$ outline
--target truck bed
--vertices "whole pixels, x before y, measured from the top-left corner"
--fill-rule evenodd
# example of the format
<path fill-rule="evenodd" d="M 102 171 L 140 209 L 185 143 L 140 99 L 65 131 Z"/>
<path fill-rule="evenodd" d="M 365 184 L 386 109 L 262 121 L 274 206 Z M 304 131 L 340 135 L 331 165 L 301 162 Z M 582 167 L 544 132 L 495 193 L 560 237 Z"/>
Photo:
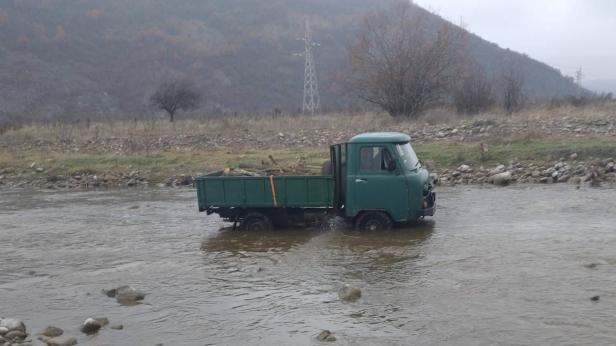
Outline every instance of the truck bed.
<path fill-rule="evenodd" d="M 198 197 L 199 210 L 204 211 L 214 208 L 229 207 L 252 208 L 329 208 L 333 207 L 334 181 L 332 176 L 291 176 L 259 177 L 214 176 L 204 176 L 196 179 L 196 185 Z"/>

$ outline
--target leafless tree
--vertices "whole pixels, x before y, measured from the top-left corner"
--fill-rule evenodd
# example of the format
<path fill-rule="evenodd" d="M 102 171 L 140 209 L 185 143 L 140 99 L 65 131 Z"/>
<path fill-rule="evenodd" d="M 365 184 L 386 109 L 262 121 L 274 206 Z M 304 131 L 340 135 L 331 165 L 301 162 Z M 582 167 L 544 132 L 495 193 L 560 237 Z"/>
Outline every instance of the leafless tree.
<path fill-rule="evenodd" d="M 191 82 L 185 79 L 177 79 L 162 83 L 151 97 L 150 100 L 152 106 L 165 111 L 168 113 L 170 122 L 175 121 L 175 115 L 178 110 L 186 111 L 187 110 L 196 109 L 200 100 L 200 96 Z"/>
<path fill-rule="evenodd" d="M 523 107 L 525 100 L 523 89 L 524 79 L 522 73 L 516 68 L 512 67 L 502 76 L 503 90 L 503 106 L 506 112 L 510 114 L 519 110 Z"/>
<path fill-rule="evenodd" d="M 486 111 L 495 104 L 495 99 L 493 85 L 491 81 L 487 78 L 485 73 L 482 68 L 475 63 L 470 63 L 466 68 L 462 74 L 459 82 L 453 95 L 456 108 L 458 113 L 469 114 L 475 114 Z"/>
<path fill-rule="evenodd" d="M 397 5 L 386 11 L 375 13 L 366 17 L 361 26 L 356 43 L 348 48 L 349 71 L 347 75 L 347 86 L 363 100 L 379 106 L 392 115 L 415 116 L 428 106 L 441 100 L 453 84 L 456 68 L 460 61 L 461 50 L 465 47 L 461 38 L 465 35 L 465 31 L 450 24 L 445 24 L 439 27 L 435 23 L 426 21 L 411 3 Z"/>

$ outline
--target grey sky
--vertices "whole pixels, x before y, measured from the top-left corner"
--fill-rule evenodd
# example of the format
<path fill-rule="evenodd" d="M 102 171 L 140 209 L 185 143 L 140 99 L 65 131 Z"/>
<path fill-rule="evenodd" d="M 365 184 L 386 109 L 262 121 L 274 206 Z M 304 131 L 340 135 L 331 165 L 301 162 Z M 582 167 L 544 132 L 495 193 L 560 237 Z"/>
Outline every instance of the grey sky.
<path fill-rule="evenodd" d="M 565 74 L 572 76 L 581 65 L 586 80 L 599 79 L 616 79 L 616 1 L 612 0 L 430 0 L 414 0 L 416 4 L 430 10 L 455 23 L 464 22 L 470 31 L 505 48 L 521 52 L 559 69 Z"/>

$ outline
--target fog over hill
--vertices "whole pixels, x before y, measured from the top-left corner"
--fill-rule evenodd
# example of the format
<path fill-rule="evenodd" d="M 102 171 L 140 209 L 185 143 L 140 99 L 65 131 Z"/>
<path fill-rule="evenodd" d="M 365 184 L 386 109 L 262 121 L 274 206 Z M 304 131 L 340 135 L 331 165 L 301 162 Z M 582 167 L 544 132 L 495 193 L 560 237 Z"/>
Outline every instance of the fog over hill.
<path fill-rule="evenodd" d="M 301 106 L 303 79 L 303 59 L 292 54 L 302 50 L 303 21 L 309 18 L 314 31 L 314 39 L 321 44 L 315 54 L 322 95 L 322 104 L 325 109 L 333 110 L 360 105 L 356 99 L 346 97 L 336 81 L 338 73 L 345 62 L 345 49 L 352 40 L 359 21 L 366 13 L 391 5 L 396 0 L 207 0 L 4 0 L 0 8 L 0 117 L 130 117 L 153 113 L 148 107 L 148 98 L 159 83 L 173 76 L 189 76 L 204 94 L 204 109 L 208 112 L 256 111 L 271 112 L 275 107 L 292 112 Z M 548 98 L 573 94 L 576 89 L 571 79 L 562 76 L 559 71 L 523 55 L 499 47 L 471 34 L 470 42 L 471 54 L 491 75 L 498 76 L 513 65 L 524 74 L 526 94 L 531 98 Z M 443 19 L 415 6 L 427 18 L 427 22 L 438 23 Z"/>
<path fill-rule="evenodd" d="M 616 80 L 588 80 L 583 82 L 583 85 L 588 89 L 598 93 L 611 93 L 616 95 Z"/>

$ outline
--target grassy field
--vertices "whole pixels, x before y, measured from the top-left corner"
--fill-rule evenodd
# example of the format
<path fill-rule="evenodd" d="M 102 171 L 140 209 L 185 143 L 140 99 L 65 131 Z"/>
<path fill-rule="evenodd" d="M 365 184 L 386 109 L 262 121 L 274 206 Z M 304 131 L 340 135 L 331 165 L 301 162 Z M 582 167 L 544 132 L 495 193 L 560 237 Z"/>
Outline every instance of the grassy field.
<path fill-rule="evenodd" d="M 434 110 L 420 120 L 395 119 L 383 114 L 341 114 L 299 117 L 284 116 L 263 118 L 242 116 L 219 119 L 195 119 L 179 121 L 172 124 L 165 121 L 112 121 L 95 123 L 51 124 L 33 124 L 9 130 L 0 135 L 0 177 L 7 176 L 26 181 L 45 174 L 69 176 L 74 174 L 121 175 L 138 171 L 151 182 L 156 183 L 177 175 L 197 175 L 230 167 L 257 171 L 265 169 L 282 168 L 281 174 L 318 174 L 322 164 L 328 157 L 330 143 L 346 140 L 356 133 L 372 131 L 400 131 L 410 133 L 415 139 L 413 145 L 421 160 L 431 168 L 438 170 L 455 168 L 463 163 L 488 167 L 499 163 L 507 164 L 511 161 L 543 163 L 556 160 L 576 153 L 579 160 L 603 159 L 616 157 L 616 105 L 605 105 L 582 108 L 537 108 L 511 117 L 496 113 L 461 118 L 441 110 Z M 460 128 L 460 134 L 442 137 L 441 132 Z M 484 127 L 498 129 L 481 133 Z M 481 145 L 488 148 L 487 152 L 482 151 Z"/>
<path fill-rule="evenodd" d="M 0 167 L 12 167 L 19 171 L 30 172 L 32 163 L 45 168 L 46 172 L 58 175 L 69 175 L 77 173 L 103 174 L 127 172 L 138 170 L 149 176 L 152 181 L 161 181 L 170 176 L 180 174 L 197 175 L 229 167 L 259 170 L 273 167 L 270 156 L 277 162 L 278 166 L 291 170 L 301 165 L 302 172 L 308 171 L 313 174 L 317 174 L 321 165 L 328 157 L 328 147 L 316 147 L 315 148 L 293 149 L 253 150 L 241 152 L 226 150 L 218 150 L 203 152 L 179 151 L 168 151 L 153 153 L 133 153 L 120 155 L 107 153 L 100 154 L 90 153 L 44 153 L 35 151 L 15 153 L 0 152 Z M 587 138 L 572 140 L 550 138 L 542 140 L 520 141 L 488 146 L 488 152 L 483 154 L 478 144 L 442 142 L 416 144 L 415 148 L 421 160 L 431 167 L 440 169 L 456 167 L 461 164 L 486 165 L 506 164 L 510 161 L 535 162 L 551 161 L 577 153 L 580 160 L 615 157 L 616 151 L 616 138 Z"/>
<path fill-rule="evenodd" d="M 521 140 L 504 143 L 488 145 L 488 151 L 482 155 L 481 147 L 474 143 L 457 143 L 445 142 L 422 144 L 414 146 L 420 159 L 433 161 L 439 167 L 447 167 L 456 166 L 463 163 L 482 164 L 495 164 L 500 163 L 505 164 L 512 160 L 529 162 L 552 161 L 567 158 L 574 153 L 578 154 L 578 159 L 583 160 L 602 158 L 608 158 L 616 156 L 616 138 L 580 138 L 576 139 L 554 138 L 544 138 L 546 139 Z"/>

